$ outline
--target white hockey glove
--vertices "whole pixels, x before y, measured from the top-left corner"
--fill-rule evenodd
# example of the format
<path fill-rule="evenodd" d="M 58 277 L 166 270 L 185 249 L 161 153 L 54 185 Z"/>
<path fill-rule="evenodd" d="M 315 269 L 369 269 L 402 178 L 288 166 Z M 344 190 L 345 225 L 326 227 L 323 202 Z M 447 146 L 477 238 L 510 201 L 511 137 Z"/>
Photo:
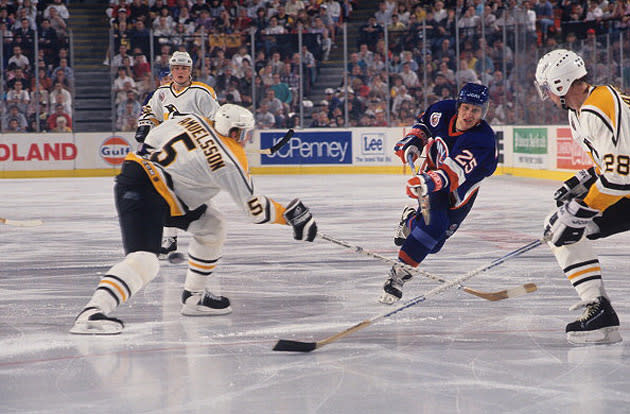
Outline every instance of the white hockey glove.
<path fill-rule="evenodd" d="M 554 199 L 559 207 L 574 198 L 582 198 L 586 195 L 590 188 L 597 179 L 598 177 L 595 171 L 595 167 L 591 167 L 591 168 L 578 171 L 574 176 L 564 182 L 562 187 L 559 188 L 553 195 Z"/>
<path fill-rule="evenodd" d="M 308 208 L 300 200 L 296 198 L 287 205 L 283 215 L 287 222 L 293 227 L 294 239 L 312 242 L 315 238 L 317 234 L 317 226 Z"/>
<path fill-rule="evenodd" d="M 545 219 L 544 238 L 558 247 L 575 243 L 579 241 L 583 238 L 586 228 L 600 211 L 589 207 L 580 200 L 573 199 L 559 208 Z"/>

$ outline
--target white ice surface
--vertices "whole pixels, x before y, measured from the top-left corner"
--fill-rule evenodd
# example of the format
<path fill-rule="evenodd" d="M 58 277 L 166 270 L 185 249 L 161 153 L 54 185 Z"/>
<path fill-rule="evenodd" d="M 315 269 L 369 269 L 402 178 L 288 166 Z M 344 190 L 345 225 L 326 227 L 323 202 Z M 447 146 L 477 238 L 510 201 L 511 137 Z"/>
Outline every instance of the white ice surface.
<path fill-rule="evenodd" d="M 159 277 L 113 314 L 127 323 L 122 335 L 111 337 L 70 336 L 68 329 L 106 270 L 123 257 L 112 193 L 112 178 L 0 180 L 0 217 L 45 220 L 41 227 L 23 228 L 0 225 L 0 413 L 388 413 L 630 413 L 629 319 L 630 232 L 597 242 L 607 290 L 620 317 L 625 342 L 610 346 L 574 347 L 565 342 L 564 325 L 579 315 L 567 309 L 579 299 L 545 245 L 466 282 L 468 287 L 490 291 L 535 282 L 540 290 L 525 296 L 497 302 L 484 301 L 454 288 L 306 355 L 271 351 L 278 338 L 316 342 L 390 309 L 376 301 L 389 266 L 322 240 L 310 244 L 292 241 L 290 227 L 250 225 L 225 195 L 216 200 L 228 219 L 228 234 L 223 259 L 213 278 L 214 291 L 230 297 L 234 311 L 230 316 L 190 318 L 179 315 L 185 265 L 163 265 Z M 322 232 L 393 258 L 397 253 L 391 237 L 404 203 L 404 175 L 340 175 L 336 176 L 256 176 L 257 190 L 284 203 L 299 195 L 312 209 Z M 425 260 L 423 269 L 451 280 L 539 237 L 557 182 L 499 176 L 485 181 L 470 217 L 440 253 Z M 419 276 L 405 285 L 405 298 L 411 298 L 438 285 Z M 180 235 L 180 246 L 185 248 L 191 238 Z"/>

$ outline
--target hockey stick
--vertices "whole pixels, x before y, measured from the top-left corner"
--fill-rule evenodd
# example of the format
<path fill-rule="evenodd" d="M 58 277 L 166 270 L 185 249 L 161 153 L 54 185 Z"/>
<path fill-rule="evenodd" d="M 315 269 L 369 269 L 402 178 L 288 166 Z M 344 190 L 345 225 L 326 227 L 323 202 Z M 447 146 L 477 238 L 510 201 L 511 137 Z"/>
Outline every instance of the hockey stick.
<path fill-rule="evenodd" d="M 284 136 L 284 137 L 271 147 L 269 148 L 257 150 L 247 151 L 253 153 L 257 153 L 265 155 L 271 155 L 278 151 L 282 147 L 291 139 L 294 134 L 294 129 L 289 129 Z"/>
<path fill-rule="evenodd" d="M 374 258 L 386 263 L 396 266 L 405 270 L 413 275 L 418 275 L 432 279 L 441 283 L 447 283 L 450 281 L 441 277 L 408 265 L 397 260 L 386 257 L 377 253 L 366 250 L 359 246 L 351 244 L 320 232 L 319 236 L 324 239 L 333 243 L 350 249 L 359 254 Z M 481 291 L 461 285 L 457 287 L 465 292 L 489 301 L 497 301 L 509 298 L 518 297 L 537 290 L 537 286 L 533 283 L 528 283 L 517 287 L 501 290 L 494 292 L 487 292 Z"/>
<path fill-rule="evenodd" d="M 43 221 L 39 219 L 23 220 L 16 220 L 4 218 L 0 218 L 0 224 L 4 224 L 13 226 L 22 227 L 34 227 L 43 224 Z"/>
<path fill-rule="evenodd" d="M 462 276 L 447 283 L 445 283 L 423 294 L 417 296 L 409 300 L 392 310 L 365 320 L 354 325 L 353 326 L 320 341 L 314 342 L 305 342 L 279 339 L 272 350 L 276 351 L 303 352 L 310 352 L 342 338 L 352 333 L 371 325 L 380 320 L 391 316 L 415 305 L 452 287 L 460 285 L 465 281 L 480 273 L 484 272 L 497 266 L 510 259 L 518 256 L 541 245 L 543 240 L 535 240 L 489 263 L 471 271 Z"/>
<path fill-rule="evenodd" d="M 430 225 L 430 203 L 429 194 L 418 194 L 418 204 L 424 221 L 426 225 Z M 423 159 L 420 165 L 416 171 L 413 158 L 413 154 L 409 153 L 407 156 L 407 161 L 412 171 L 413 175 L 416 175 L 420 172 L 424 172 L 425 166 L 426 168 L 428 154 L 427 153 L 427 147 L 425 144 L 421 155 L 422 156 L 418 157 Z"/>

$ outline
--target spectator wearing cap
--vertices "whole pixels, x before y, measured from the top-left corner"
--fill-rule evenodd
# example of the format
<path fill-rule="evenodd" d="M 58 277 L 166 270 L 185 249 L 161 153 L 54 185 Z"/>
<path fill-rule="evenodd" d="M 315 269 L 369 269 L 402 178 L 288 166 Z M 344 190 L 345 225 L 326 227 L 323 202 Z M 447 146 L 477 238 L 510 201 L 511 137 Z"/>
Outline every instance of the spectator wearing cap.
<path fill-rule="evenodd" d="M 327 104 L 328 108 L 328 114 L 329 118 L 332 116 L 333 112 L 336 108 L 341 108 L 342 104 L 341 100 L 335 95 L 335 91 L 331 88 L 326 88 L 325 91 L 325 98 L 324 98 Z"/>
<path fill-rule="evenodd" d="M 351 125 L 356 126 L 364 111 L 363 108 L 363 104 L 359 98 L 357 97 L 352 88 L 348 88 L 348 108 L 349 120 L 351 121 Z M 342 102 L 343 107 L 345 108 L 345 104 Z"/>
<path fill-rule="evenodd" d="M 589 28 L 586 32 L 586 39 L 583 40 L 582 56 L 587 64 L 595 64 L 597 61 L 597 56 L 598 52 L 605 49 L 602 43 L 597 40 L 595 29 Z"/>

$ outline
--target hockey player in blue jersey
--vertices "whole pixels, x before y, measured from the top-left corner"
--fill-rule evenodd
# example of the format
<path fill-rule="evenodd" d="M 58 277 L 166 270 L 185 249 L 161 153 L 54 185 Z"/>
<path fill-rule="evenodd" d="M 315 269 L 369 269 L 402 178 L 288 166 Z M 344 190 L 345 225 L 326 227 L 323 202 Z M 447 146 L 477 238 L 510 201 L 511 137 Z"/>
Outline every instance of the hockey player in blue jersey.
<path fill-rule="evenodd" d="M 456 100 L 444 100 L 431 105 L 425 112 L 419 115 L 413 127 L 406 136 L 395 145 L 395 152 L 406 164 L 409 160 L 419 164 L 418 174 L 407 181 L 407 196 L 421 200 L 419 208 L 405 207 L 394 240 L 395 244 L 401 246 L 398 257 L 401 262 L 417 268 L 427 255 L 437 253 L 449 237 L 453 235 L 472 208 L 482 180 L 494 173 L 497 165 L 497 156 L 495 134 L 493 130 L 483 118 L 488 110 L 488 87 L 481 85 L 469 83 L 462 87 Z M 390 271 L 380 299 L 380 303 L 393 304 L 402 297 L 403 284 L 413 277 L 410 273 L 394 265 Z"/>

